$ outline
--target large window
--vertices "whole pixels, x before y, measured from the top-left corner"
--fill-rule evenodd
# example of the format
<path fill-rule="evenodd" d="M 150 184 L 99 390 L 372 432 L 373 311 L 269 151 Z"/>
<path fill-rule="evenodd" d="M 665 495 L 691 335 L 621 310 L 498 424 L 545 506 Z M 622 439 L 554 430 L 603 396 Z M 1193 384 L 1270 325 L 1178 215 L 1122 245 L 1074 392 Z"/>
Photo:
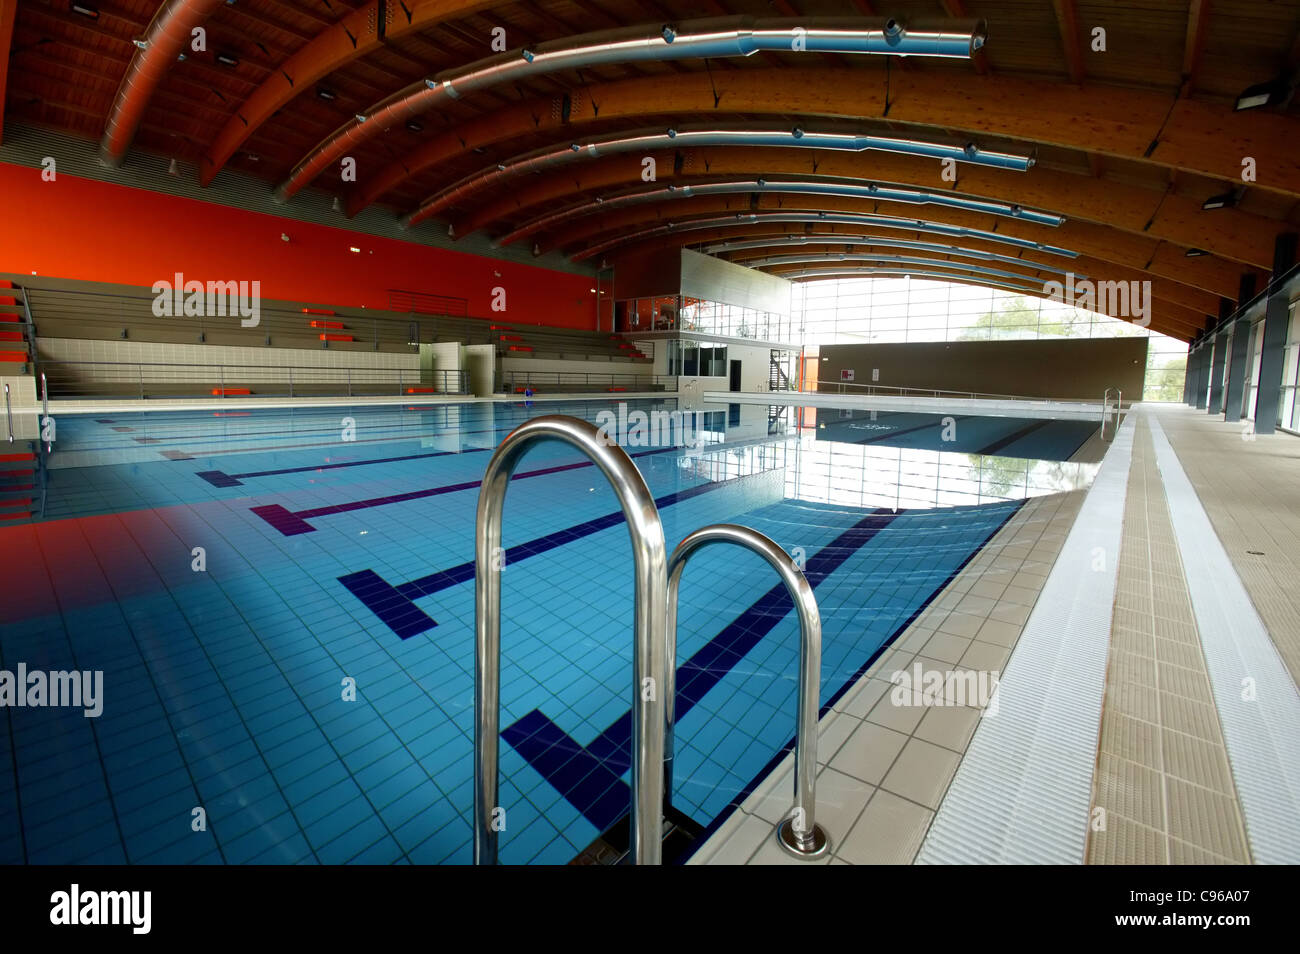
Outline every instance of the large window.
<path fill-rule="evenodd" d="M 727 373 L 727 347 L 711 343 L 700 343 L 693 341 L 670 341 L 666 342 L 667 349 L 667 371 L 669 375 L 726 377 Z"/>
<path fill-rule="evenodd" d="M 802 329 L 805 348 L 828 344 L 1089 337 L 1141 336 L 1149 338 L 1143 400 L 1180 402 L 1187 357 L 1187 344 L 1132 323 L 1041 298 L 986 287 L 907 279 L 844 279 L 794 283 L 793 305 L 796 327 Z"/>
<path fill-rule="evenodd" d="M 1296 402 L 1297 379 L 1300 374 L 1300 308 L 1300 300 L 1291 304 L 1290 317 L 1286 344 L 1284 352 L 1282 382 L 1278 414 L 1276 425 L 1290 430 L 1300 430 L 1300 404 Z"/>

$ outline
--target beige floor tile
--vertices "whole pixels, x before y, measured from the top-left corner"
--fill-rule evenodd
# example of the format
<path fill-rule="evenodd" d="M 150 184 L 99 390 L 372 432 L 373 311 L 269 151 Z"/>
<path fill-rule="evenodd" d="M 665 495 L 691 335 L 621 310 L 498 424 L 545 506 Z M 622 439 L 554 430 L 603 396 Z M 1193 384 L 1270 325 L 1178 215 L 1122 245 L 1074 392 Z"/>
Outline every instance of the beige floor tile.
<path fill-rule="evenodd" d="M 833 849 L 847 836 L 877 788 L 855 778 L 828 768 L 819 773 L 816 789 L 815 821 L 823 827 L 831 839 Z"/>
<path fill-rule="evenodd" d="M 905 698 L 904 704 L 897 704 L 895 692 L 890 691 L 881 698 L 868 716 L 868 721 L 889 728 L 906 735 L 913 731 L 925 713 L 926 707 L 922 705 L 911 705 L 911 698 Z M 904 697 L 910 697 L 912 693 L 906 693 Z"/>
<path fill-rule="evenodd" d="M 1030 615 L 1030 607 L 1007 603 L 1001 603 L 989 612 L 989 619 L 1015 624 L 1023 628 Z"/>
<path fill-rule="evenodd" d="M 869 679 L 860 681 L 859 685 L 847 693 L 834 707 L 837 710 L 860 719 L 864 719 L 880 698 L 889 688 L 889 684 L 881 679 Z"/>
<path fill-rule="evenodd" d="M 958 612 L 954 612 L 942 621 L 938 627 L 939 631 L 953 635 L 969 638 L 973 638 L 985 621 L 985 616 L 976 616 Z"/>
<path fill-rule="evenodd" d="M 734 865 L 745 864 L 758 848 L 764 839 L 771 836 L 773 826 L 764 819 L 737 811 L 733 817 L 740 816 L 741 820 L 736 828 L 726 838 L 718 839 L 718 847 L 703 863 L 711 864 Z"/>
<path fill-rule="evenodd" d="M 1179 732 L 1166 729 L 1161 735 L 1163 758 L 1165 771 L 1169 774 L 1198 785 L 1235 797 L 1235 792 L 1225 751 L 1220 745 Z"/>
<path fill-rule="evenodd" d="M 1163 832 L 1141 824 L 1112 811 L 1106 814 L 1104 831 L 1089 831 L 1086 855 L 1088 864 L 1120 864 L 1129 865 L 1164 864 L 1168 863 L 1166 840 Z"/>
<path fill-rule="evenodd" d="M 906 864 L 911 863 L 924 838 L 934 814 L 931 810 L 879 789 L 835 854 L 854 864 Z"/>
<path fill-rule="evenodd" d="M 1031 608 L 1037 600 L 1040 590 L 1013 584 L 1006 587 L 1000 598 L 1000 602 L 1015 604 Z"/>
<path fill-rule="evenodd" d="M 1099 756 L 1095 777 L 1097 789 L 1095 804 L 1111 812 L 1116 812 L 1156 830 L 1164 831 L 1163 781 L 1160 773 L 1137 763 L 1102 752 Z"/>
<path fill-rule="evenodd" d="M 979 722 L 980 713 L 978 709 L 965 706 L 935 706 L 928 709 L 913 733 L 913 737 L 959 752 L 964 752 Z"/>
<path fill-rule="evenodd" d="M 879 784 L 908 739 L 906 735 L 870 722 L 863 722 L 853 734 L 846 740 L 830 763 L 831 768 L 872 784 Z"/>
<path fill-rule="evenodd" d="M 954 635 L 944 632 L 939 632 L 932 635 L 922 648 L 917 651 L 927 657 L 950 663 L 955 663 L 959 661 L 971 642 L 969 638 Z"/>
<path fill-rule="evenodd" d="M 822 719 L 818 727 L 818 765 L 828 765 L 844 742 L 848 739 L 862 722 L 852 714 L 831 712 Z"/>
<path fill-rule="evenodd" d="M 1017 624 L 994 619 L 990 619 L 982 626 L 977 634 L 976 639 L 1007 647 L 1013 646 L 1019 638 L 1023 630 L 1023 626 Z"/>
<path fill-rule="evenodd" d="M 1236 803 L 1233 797 L 1196 786 L 1177 778 L 1168 778 L 1169 831 L 1172 836 L 1188 844 L 1235 861 L 1245 862 L 1250 858 L 1244 837 L 1236 821 Z"/>
<path fill-rule="evenodd" d="M 956 770 L 960 757 L 952 751 L 917 738 L 912 738 L 905 746 L 879 787 L 883 789 L 933 809 L 937 808 Z"/>
<path fill-rule="evenodd" d="M 977 641 L 970 643 L 959 664 L 971 670 L 991 672 L 1002 672 L 1011 653 L 1009 648 L 991 643 Z"/>

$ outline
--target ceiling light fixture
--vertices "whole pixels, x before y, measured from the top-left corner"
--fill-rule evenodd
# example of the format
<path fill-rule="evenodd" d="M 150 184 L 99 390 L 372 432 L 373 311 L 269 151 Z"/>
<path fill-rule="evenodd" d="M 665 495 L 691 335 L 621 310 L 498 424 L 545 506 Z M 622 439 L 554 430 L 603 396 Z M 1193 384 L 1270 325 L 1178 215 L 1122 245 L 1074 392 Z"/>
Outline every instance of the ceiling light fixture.
<path fill-rule="evenodd" d="M 1233 111 L 1241 111 L 1258 108 L 1288 105 L 1296 89 L 1296 75 L 1285 75 L 1272 80 L 1250 86 L 1237 97 Z"/>

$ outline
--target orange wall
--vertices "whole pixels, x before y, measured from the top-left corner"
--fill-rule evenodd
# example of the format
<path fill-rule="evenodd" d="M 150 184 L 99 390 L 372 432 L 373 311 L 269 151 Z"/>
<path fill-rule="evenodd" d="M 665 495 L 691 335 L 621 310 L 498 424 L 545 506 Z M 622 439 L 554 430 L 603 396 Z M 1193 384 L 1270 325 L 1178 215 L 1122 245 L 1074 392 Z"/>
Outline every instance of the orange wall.
<path fill-rule="evenodd" d="M 7 226 L 0 230 L 0 272 L 145 286 L 183 272 L 186 281 L 260 281 L 263 297 L 354 307 L 388 308 L 386 289 L 399 289 L 468 299 L 469 314 L 517 323 L 595 329 L 594 278 L 441 249 L 59 174 L 55 182 L 43 182 L 40 169 L 0 163 L 0 212 Z M 491 311 L 493 287 L 506 288 L 506 312 Z"/>

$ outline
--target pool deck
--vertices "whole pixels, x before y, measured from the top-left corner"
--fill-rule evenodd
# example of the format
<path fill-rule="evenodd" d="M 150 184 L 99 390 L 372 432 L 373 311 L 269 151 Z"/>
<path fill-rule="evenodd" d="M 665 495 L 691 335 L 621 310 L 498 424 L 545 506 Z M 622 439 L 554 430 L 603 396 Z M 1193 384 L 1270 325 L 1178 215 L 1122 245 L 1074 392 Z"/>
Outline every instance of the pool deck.
<path fill-rule="evenodd" d="M 1030 500 L 820 722 L 817 816 L 833 843 L 823 863 L 1051 862 L 1062 863 L 1295 863 L 1300 860 L 1300 705 L 1295 676 L 1300 669 L 1300 614 L 1295 591 L 1300 523 L 1300 440 L 1283 433 L 1259 437 L 1184 406 L 1142 405 L 1127 416 L 1106 473 L 1088 490 Z M 787 758 L 691 859 L 691 863 L 800 863 L 779 850 L 773 826 L 792 807 L 792 758 Z M 920 663 L 925 671 L 998 671 L 997 715 L 976 705 L 892 705 L 890 676 Z M 1109 533 L 1117 552 L 1093 545 Z"/>

